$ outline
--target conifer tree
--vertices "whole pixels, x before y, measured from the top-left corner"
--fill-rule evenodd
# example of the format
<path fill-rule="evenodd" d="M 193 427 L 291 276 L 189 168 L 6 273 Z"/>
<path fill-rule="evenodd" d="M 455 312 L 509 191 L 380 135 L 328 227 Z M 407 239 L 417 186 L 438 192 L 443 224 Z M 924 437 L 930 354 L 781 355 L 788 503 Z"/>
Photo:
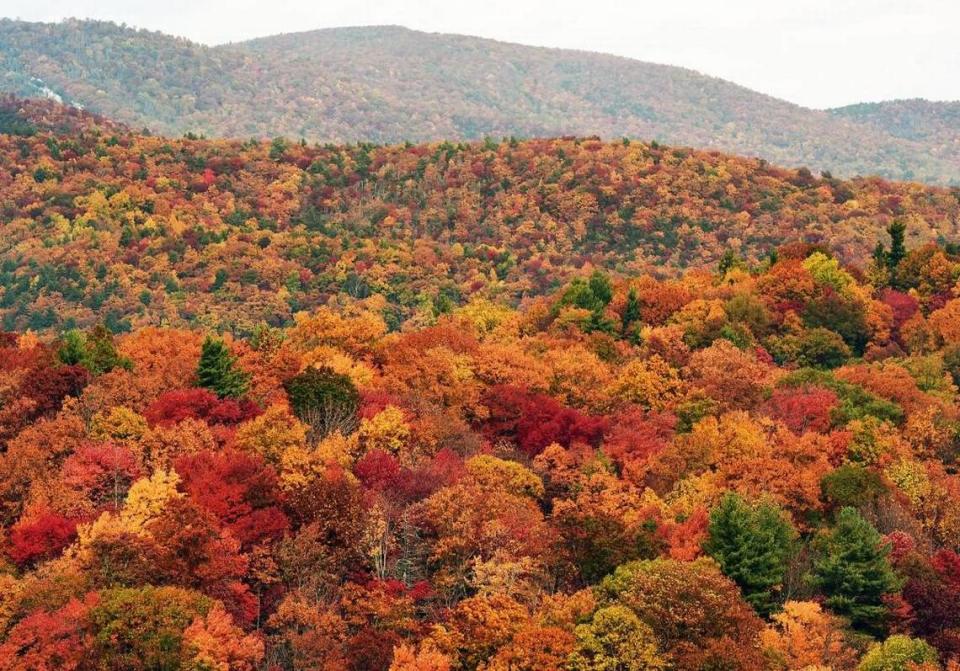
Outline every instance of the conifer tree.
<path fill-rule="evenodd" d="M 776 591 L 783 581 L 796 536 L 796 532 L 782 511 L 770 504 L 748 505 L 738 494 L 728 493 L 711 513 L 707 539 L 703 549 L 718 562 L 724 574 L 740 587 L 745 599 L 759 614 L 768 615 L 777 608 Z"/>
<path fill-rule="evenodd" d="M 900 221 L 893 221 L 886 230 L 891 239 L 891 246 L 888 252 L 882 242 L 878 242 L 873 252 L 872 257 L 875 268 L 886 273 L 889 286 L 896 288 L 900 287 L 898 276 L 899 267 L 907 254 L 905 243 L 905 237 L 906 225 Z"/>
<path fill-rule="evenodd" d="M 898 267 L 902 260 L 906 257 L 905 236 L 906 225 L 900 221 L 895 221 L 886 229 L 891 238 L 891 246 L 890 250 L 886 255 L 886 262 L 892 276 L 895 276 Z"/>
<path fill-rule="evenodd" d="M 827 595 L 825 604 L 835 612 L 850 619 L 854 627 L 873 633 L 882 632 L 887 615 L 887 609 L 883 602 L 884 596 L 899 590 L 899 581 L 888 560 L 889 547 L 884 544 L 878 531 L 853 508 L 845 507 L 840 512 L 834 530 L 821 537 L 818 544 L 818 556 L 814 564 L 811 582 Z"/>
<path fill-rule="evenodd" d="M 199 386 L 213 391 L 221 398 L 240 398 L 247 392 L 250 375 L 237 367 L 235 357 L 231 355 L 225 343 L 220 339 L 213 338 L 208 336 L 203 342 L 197 372 Z"/>
<path fill-rule="evenodd" d="M 640 301 L 634 288 L 630 288 L 627 297 L 627 301 L 622 314 L 622 329 L 625 333 L 630 325 L 640 318 Z"/>

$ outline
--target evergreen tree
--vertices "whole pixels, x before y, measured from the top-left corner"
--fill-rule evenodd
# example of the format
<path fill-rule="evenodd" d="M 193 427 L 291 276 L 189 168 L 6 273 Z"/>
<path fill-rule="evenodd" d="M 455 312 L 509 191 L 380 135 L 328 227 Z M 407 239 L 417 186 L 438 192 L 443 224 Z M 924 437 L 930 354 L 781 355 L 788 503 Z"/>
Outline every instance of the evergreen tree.
<path fill-rule="evenodd" d="M 854 627 L 872 633 L 882 632 L 887 614 L 883 601 L 884 596 L 899 590 L 899 581 L 888 560 L 889 547 L 883 544 L 880 533 L 853 508 L 845 507 L 840 511 L 834 530 L 819 539 L 818 556 L 813 566 L 812 583 L 826 594 L 826 605 L 837 613 L 849 618 Z"/>
<path fill-rule="evenodd" d="M 872 258 L 874 265 L 878 268 L 885 268 L 887 264 L 887 255 L 885 247 L 881 241 L 878 241 L 872 254 Z"/>
<path fill-rule="evenodd" d="M 746 601 L 760 614 L 768 615 L 777 608 L 776 592 L 783 581 L 789 560 L 792 555 L 796 533 L 792 525 L 782 511 L 770 504 L 748 505 L 738 494 L 728 493 L 711 513 L 707 539 L 703 549 L 718 562 L 722 571 L 740 587 Z"/>
<path fill-rule="evenodd" d="M 625 332 L 632 323 L 640 319 L 640 302 L 635 289 L 630 288 L 627 297 L 627 301 L 622 314 L 622 330 Z"/>
<path fill-rule="evenodd" d="M 230 353 L 224 342 L 220 339 L 213 338 L 208 336 L 203 343 L 197 373 L 199 386 L 212 390 L 221 398 L 240 398 L 247 392 L 250 375 L 237 367 L 235 358 Z"/>
<path fill-rule="evenodd" d="M 889 252 L 885 256 L 886 264 L 892 275 L 895 275 L 897 269 L 902 260 L 906 257 L 905 236 L 906 225 L 900 221 L 895 221 L 886 229 L 891 238 L 891 247 Z"/>
<path fill-rule="evenodd" d="M 736 268 L 746 269 L 746 263 L 744 259 L 736 254 L 733 250 L 728 248 L 725 251 L 718 264 L 718 273 L 722 276 L 726 275 L 727 272 Z"/>

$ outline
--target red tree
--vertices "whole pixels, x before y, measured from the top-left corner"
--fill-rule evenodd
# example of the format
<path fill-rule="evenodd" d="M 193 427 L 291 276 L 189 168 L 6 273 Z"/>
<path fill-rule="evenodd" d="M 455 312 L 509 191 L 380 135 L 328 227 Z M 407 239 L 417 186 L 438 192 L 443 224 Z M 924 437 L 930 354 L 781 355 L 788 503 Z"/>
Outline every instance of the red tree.
<path fill-rule="evenodd" d="M 54 512 L 46 512 L 27 520 L 22 520 L 12 527 L 10 534 L 10 547 L 8 553 L 13 561 L 22 567 L 40 560 L 56 557 L 76 537 L 76 522 Z"/>
<path fill-rule="evenodd" d="M 497 385 L 488 391 L 486 402 L 491 414 L 485 428 L 487 434 L 494 440 L 502 438 L 513 439 L 521 451 L 532 457 L 539 453 L 547 446 L 555 442 L 567 448 L 576 441 L 596 446 L 600 441 L 607 428 L 606 418 L 585 415 L 574 409 L 565 407 L 551 397 L 529 392 L 521 388 L 509 385 Z"/>
<path fill-rule="evenodd" d="M 278 538 L 289 528 L 289 522 L 281 507 L 281 500 L 276 473 L 259 455 L 229 449 L 221 452 L 204 451 L 177 457 L 173 466 L 181 477 L 183 488 L 197 504 L 215 515 L 246 550 L 255 544 Z"/>

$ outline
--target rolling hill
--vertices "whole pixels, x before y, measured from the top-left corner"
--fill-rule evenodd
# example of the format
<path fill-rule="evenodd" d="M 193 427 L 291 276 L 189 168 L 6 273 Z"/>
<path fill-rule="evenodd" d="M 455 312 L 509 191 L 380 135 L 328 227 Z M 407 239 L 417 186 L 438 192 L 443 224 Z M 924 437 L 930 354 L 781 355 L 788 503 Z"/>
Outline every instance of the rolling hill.
<path fill-rule="evenodd" d="M 918 99 L 910 99 L 853 105 L 830 110 L 835 116 L 870 125 L 881 131 L 902 139 L 924 143 L 934 157 L 955 163 L 960 160 L 960 102 L 941 102 Z"/>
<path fill-rule="evenodd" d="M 549 293 L 596 267 L 621 277 L 645 273 L 676 277 L 684 268 L 714 267 L 728 254 L 757 266 L 786 241 L 825 245 L 843 261 L 866 267 L 877 242 L 886 240 L 885 228 L 896 219 L 907 224 L 909 246 L 956 242 L 960 234 L 960 191 L 871 178 L 848 180 L 814 176 L 809 170 L 780 168 L 760 160 L 648 143 L 575 138 L 379 146 L 166 138 L 141 134 L 86 112 L 51 102 L 5 99 L 0 108 L 0 328 L 46 330 L 105 321 L 114 329 L 160 324 L 197 324 L 249 334 L 258 323 L 287 324 L 296 312 L 335 301 L 382 295 L 391 326 L 422 324 L 476 297 L 516 304 Z"/>
<path fill-rule="evenodd" d="M 839 176 L 868 174 L 946 184 L 960 182 L 960 161 L 955 150 L 941 150 L 958 126 L 944 115 L 936 137 L 905 133 L 849 109 L 832 112 L 806 109 L 691 70 L 593 53 L 530 47 L 456 35 L 427 34 L 398 27 L 342 28 L 276 36 L 210 48 L 178 38 L 103 22 L 75 21 L 47 24 L 2 20 L 0 24 L 0 90 L 23 96 L 45 96 L 79 105 L 132 125 L 165 134 L 195 133 L 219 137 L 270 137 L 278 135 L 324 142 L 395 142 L 576 135 L 636 138 L 758 156 L 779 164 L 832 171 Z"/>

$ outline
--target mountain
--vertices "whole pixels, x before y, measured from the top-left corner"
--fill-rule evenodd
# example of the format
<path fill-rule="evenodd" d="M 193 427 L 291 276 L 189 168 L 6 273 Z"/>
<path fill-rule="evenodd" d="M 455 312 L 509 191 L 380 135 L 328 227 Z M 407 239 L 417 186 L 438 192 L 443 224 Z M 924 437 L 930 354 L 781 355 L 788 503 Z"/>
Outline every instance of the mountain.
<path fill-rule="evenodd" d="M 178 38 L 103 22 L 77 21 L 49 24 L 2 20 L 0 24 L 0 89 L 22 96 L 45 96 L 97 111 L 117 120 L 165 134 L 194 133 L 220 137 L 269 137 L 279 135 L 325 142 L 398 142 L 571 135 L 636 138 L 758 156 L 782 165 L 832 171 L 839 176 L 868 174 L 938 183 L 960 183 L 960 162 L 954 152 L 936 151 L 938 138 L 904 136 L 857 114 L 806 109 L 691 70 L 587 52 L 530 47 L 465 36 L 421 33 L 397 27 L 342 28 L 276 36 L 210 48 Z"/>
<path fill-rule="evenodd" d="M 196 324 L 249 334 L 259 323 L 288 324 L 297 311 L 378 294 L 392 326 L 427 324 L 438 315 L 477 297 L 515 304 L 541 296 L 596 267 L 621 277 L 646 272 L 669 278 L 688 268 L 715 267 L 725 256 L 760 266 L 780 244 L 795 241 L 827 247 L 843 261 L 865 267 L 891 221 L 906 222 L 910 248 L 960 238 L 960 190 L 868 179 L 843 180 L 812 175 L 809 170 L 779 168 L 761 160 L 640 142 L 570 139 L 378 146 L 167 138 L 140 134 L 90 113 L 47 101 L 4 99 L 0 109 L 0 328 L 42 330 L 104 321 L 116 329 L 156 324 Z"/>
<path fill-rule="evenodd" d="M 955 163 L 960 161 L 960 102 L 942 102 L 919 99 L 911 99 L 852 105 L 831 110 L 833 115 L 863 124 L 868 124 L 879 130 L 895 137 L 922 143 L 927 146 L 935 157 Z"/>

